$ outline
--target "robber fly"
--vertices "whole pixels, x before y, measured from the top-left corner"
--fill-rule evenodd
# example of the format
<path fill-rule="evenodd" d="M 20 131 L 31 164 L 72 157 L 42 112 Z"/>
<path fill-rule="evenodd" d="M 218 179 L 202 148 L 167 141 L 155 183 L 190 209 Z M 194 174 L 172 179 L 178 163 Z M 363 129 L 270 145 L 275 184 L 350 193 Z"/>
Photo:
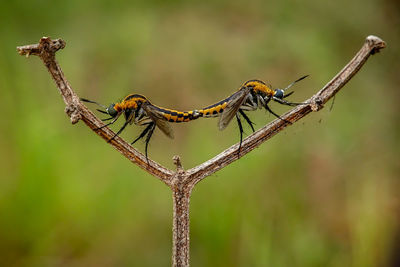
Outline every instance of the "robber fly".
<path fill-rule="evenodd" d="M 238 152 L 239 157 L 243 136 L 243 128 L 240 116 L 241 115 L 250 126 L 254 133 L 253 123 L 244 111 L 253 111 L 259 108 L 264 108 L 276 117 L 283 120 L 280 116 L 270 109 L 268 105 L 271 100 L 284 105 L 293 106 L 301 105 L 307 103 L 301 103 L 289 102 L 283 98 L 285 98 L 293 94 L 293 91 L 285 94 L 285 91 L 292 87 L 296 83 L 309 76 L 307 75 L 295 81 L 283 89 L 272 89 L 262 81 L 258 80 L 250 80 L 244 83 L 237 92 L 215 104 L 199 110 L 200 116 L 205 117 L 215 117 L 219 116 L 218 128 L 221 130 L 225 129 L 234 117 L 236 117 L 240 133 L 240 142 Z"/>
<path fill-rule="evenodd" d="M 198 110 L 186 111 L 180 111 L 164 108 L 162 108 L 152 104 L 146 97 L 138 94 L 130 94 L 121 101 L 116 103 L 112 103 L 107 107 L 91 100 L 81 98 L 82 101 L 86 102 L 93 103 L 103 108 L 104 109 L 96 109 L 100 112 L 110 116 L 109 118 L 103 119 L 103 121 L 110 121 L 110 122 L 96 129 L 97 130 L 115 123 L 123 113 L 126 122 L 123 125 L 118 131 L 108 142 L 110 142 L 120 134 L 125 129 L 128 124 L 133 124 L 146 127 L 140 134 L 131 144 L 135 143 L 139 140 L 145 137 L 145 156 L 148 163 L 148 145 L 156 126 L 169 138 L 173 138 L 173 132 L 168 122 L 187 122 L 198 118 L 202 115 Z"/>

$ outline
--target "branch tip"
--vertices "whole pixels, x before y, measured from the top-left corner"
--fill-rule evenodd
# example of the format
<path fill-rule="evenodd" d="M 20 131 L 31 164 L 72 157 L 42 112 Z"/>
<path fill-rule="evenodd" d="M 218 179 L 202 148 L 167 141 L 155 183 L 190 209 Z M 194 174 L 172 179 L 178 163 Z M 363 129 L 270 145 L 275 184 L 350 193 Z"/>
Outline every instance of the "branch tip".
<path fill-rule="evenodd" d="M 370 54 L 374 55 L 376 53 L 380 52 L 381 49 L 386 48 L 386 42 L 385 42 L 380 38 L 376 36 L 372 35 L 371 35 L 366 38 L 366 42 L 370 45 L 372 49 L 370 53 Z"/>
<path fill-rule="evenodd" d="M 21 55 L 26 55 L 24 56 L 28 57 L 31 55 L 35 55 L 39 56 L 44 52 L 45 52 L 53 54 L 57 51 L 66 47 L 66 43 L 64 40 L 60 39 L 56 39 L 52 40 L 48 37 L 42 37 L 39 42 L 38 44 L 35 44 L 20 46 L 17 47 L 17 52 Z"/>

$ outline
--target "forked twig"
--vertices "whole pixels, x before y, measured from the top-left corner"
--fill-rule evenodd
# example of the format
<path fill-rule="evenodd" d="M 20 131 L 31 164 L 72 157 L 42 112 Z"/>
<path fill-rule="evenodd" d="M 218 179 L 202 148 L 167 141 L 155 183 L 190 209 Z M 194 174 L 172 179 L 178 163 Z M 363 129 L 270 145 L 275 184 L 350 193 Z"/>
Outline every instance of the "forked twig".
<path fill-rule="evenodd" d="M 207 177 L 238 159 L 237 154 L 239 143 L 232 146 L 211 159 L 189 170 L 184 171 L 179 157 L 174 156 L 174 162 L 177 167 L 176 171 L 170 170 L 150 159 L 148 165 L 144 155 L 138 151 L 120 137 L 116 137 L 109 143 L 128 159 L 149 173 L 158 178 L 171 188 L 173 192 L 173 205 L 174 209 L 173 224 L 173 249 L 172 262 L 173 266 L 189 266 L 189 206 L 190 196 L 193 188 L 198 182 Z M 304 117 L 312 111 L 317 111 L 323 108 L 324 104 L 331 98 L 353 77 L 366 61 L 369 56 L 378 52 L 386 46 L 385 42 L 375 36 L 368 36 L 363 46 L 355 56 L 339 73 L 318 92 L 306 101 L 308 105 L 297 106 L 282 116 L 283 120 L 277 119 L 271 122 L 243 140 L 240 154 L 243 156 L 288 126 Z M 47 37 L 43 37 L 38 44 L 16 47 L 20 55 L 36 55 L 41 58 L 56 83 L 66 105 L 66 111 L 73 124 L 81 120 L 98 135 L 107 141 L 114 137 L 114 132 L 107 127 L 97 129 L 105 124 L 98 118 L 84 105 L 80 101 L 78 96 L 72 89 L 55 58 L 55 53 L 65 47 L 65 42 L 60 39 L 51 40 Z"/>

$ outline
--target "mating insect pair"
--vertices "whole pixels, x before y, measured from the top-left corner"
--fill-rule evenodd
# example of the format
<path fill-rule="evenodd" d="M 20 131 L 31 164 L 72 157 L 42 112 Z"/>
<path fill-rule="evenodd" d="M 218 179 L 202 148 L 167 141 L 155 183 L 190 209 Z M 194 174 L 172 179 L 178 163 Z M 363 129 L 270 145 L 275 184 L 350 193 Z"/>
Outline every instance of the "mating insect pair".
<path fill-rule="evenodd" d="M 87 99 L 81 99 L 82 101 L 97 104 L 105 110 L 97 109 L 100 112 L 111 116 L 102 121 L 111 121 L 98 129 L 108 126 L 116 122 L 123 113 L 125 118 L 125 122 L 119 130 L 109 141 L 110 142 L 124 130 L 128 124 L 133 124 L 146 127 L 136 139 L 130 144 L 132 144 L 145 137 L 145 154 L 148 162 L 148 145 L 156 126 L 168 137 L 173 138 L 173 132 L 168 122 L 188 122 L 203 117 L 220 117 L 218 125 L 220 130 L 224 130 L 234 117 L 236 117 L 240 133 L 240 143 L 238 151 L 239 156 L 243 137 L 243 127 L 240 117 L 241 115 L 254 131 L 253 123 L 246 114 L 245 111 L 252 111 L 258 108 L 264 108 L 279 119 L 283 119 L 269 108 L 268 104 L 272 100 L 284 105 L 295 106 L 307 103 L 301 103 L 289 102 L 284 99 L 292 94 L 294 91 L 285 94 L 285 91 L 291 87 L 297 82 L 307 77 L 308 75 L 302 77 L 283 89 L 271 89 L 263 82 L 259 80 L 251 80 L 244 83 L 237 92 L 226 98 L 214 104 L 199 110 L 185 111 L 180 111 L 159 107 L 153 104 L 142 95 L 134 94 L 130 94 L 121 101 L 112 104 L 108 107 Z"/>

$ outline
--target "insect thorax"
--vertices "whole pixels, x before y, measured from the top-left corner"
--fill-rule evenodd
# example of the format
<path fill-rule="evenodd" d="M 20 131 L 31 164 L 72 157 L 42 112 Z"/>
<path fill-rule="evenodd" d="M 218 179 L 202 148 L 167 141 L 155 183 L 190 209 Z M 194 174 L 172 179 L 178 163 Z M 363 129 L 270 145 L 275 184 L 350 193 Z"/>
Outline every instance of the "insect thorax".
<path fill-rule="evenodd" d="M 262 81 L 258 80 L 250 80 L 246 82 L 245 82 L 243 86 L 250 87 L 252 88 L 252 90 L 255 94 L 263 96 L 263 97 L 268 96 L 273 96 L 274 94 L 274 90 L 273 90 Z"/>

